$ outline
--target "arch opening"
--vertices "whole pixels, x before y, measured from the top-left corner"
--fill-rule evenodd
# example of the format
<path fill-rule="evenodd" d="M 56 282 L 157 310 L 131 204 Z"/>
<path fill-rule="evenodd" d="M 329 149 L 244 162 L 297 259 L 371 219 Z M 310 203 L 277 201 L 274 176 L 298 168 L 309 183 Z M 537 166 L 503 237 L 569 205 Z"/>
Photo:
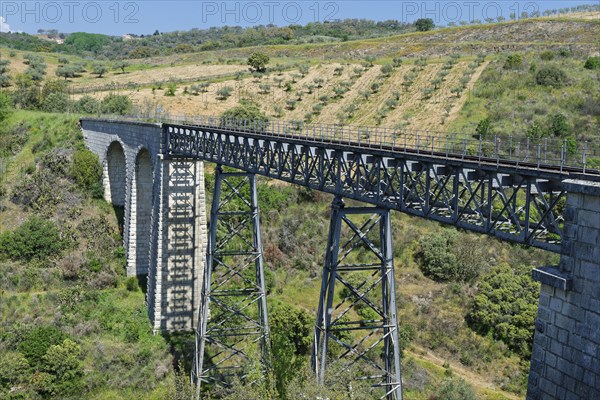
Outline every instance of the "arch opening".
<path fill-rule="evenodd" d="M 136 233 L 135 231 L 136 239 L 136 252 L 135 259 L 137 276 L 148 274 L 150 254 L 151 225 L 151 221 L 153 197 L 153 169 L 150 154 L 146 149 L 142 149 L 138 154 L 136 161 L 135 169 L 136 179 L 135 189 Z"/>
<path fill-rule="evenodd" d="M 112 142 L 107 151 L 106 164 L 107 162 L 107 181 L 105 185 L 105 197 L 106 201 L 111 203 L 116 207 L 125 207 L 126 189 L 126 163 L 125 154 L 122 145 L 118 142 Z"/>

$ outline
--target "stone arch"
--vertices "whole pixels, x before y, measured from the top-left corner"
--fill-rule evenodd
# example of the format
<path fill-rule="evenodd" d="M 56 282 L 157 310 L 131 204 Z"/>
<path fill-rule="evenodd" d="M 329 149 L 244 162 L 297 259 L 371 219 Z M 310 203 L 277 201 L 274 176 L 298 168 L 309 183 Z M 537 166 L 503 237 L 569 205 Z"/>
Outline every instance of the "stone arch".
<path fill-rule="evenodd" d="M 107 149 L 106 158 L 105 191 L 105 197 L 106 201 L 111 203 L 115 206 L 124 207 L 126 202 L 126 174 L 127 174 L 125 153 L 123 147 L 120 142 L 114 140 Z"/>
<path fill-rule="evenodd" d="M 150 152 L 143 147 L 138 153 L 135 164 L 135 184 L 133 188 L 135 201 L 132 205 L 135 213 L 135 263 L 136 275 L 145 275 L 148 273 L 151 235 L 151 221 L 153 198 L 153 167 Z"/>

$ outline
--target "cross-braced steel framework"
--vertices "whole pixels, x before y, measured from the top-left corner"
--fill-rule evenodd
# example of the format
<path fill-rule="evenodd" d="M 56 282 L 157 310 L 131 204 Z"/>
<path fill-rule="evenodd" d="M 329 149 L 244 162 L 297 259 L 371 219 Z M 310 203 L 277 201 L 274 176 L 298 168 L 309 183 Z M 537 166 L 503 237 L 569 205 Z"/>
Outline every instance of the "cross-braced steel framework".
<path fill-rule="evenodd" d="M 263 259 L 257 198 L 256 175 L 248 173 L 224 172 L 219 165 L 215 175 L 214 197 L 212 204 L 206 266 L 201 296 L 201 308 L 196 336 L 196 351 L 192 380 L 196 383 L 198 396 L 202 383 L 209 383 L 229 387 L 235 376 L 244 381 L 250 366 L 259 364 L 266 368 L 269 364 L 269 331 L 267 314 Z"/>
<path fill-rule="evenodd" d="M 295 137 L 270 136 L 262 133 L 245 133 L 210 127 L 188 127 L 165 125 L 167 150 L 171 156 L 195 157 L 352 199 L 453 225 L 465 229 L 555 252 L 560 252 L 564 224 L 562 210 L 566 193 L 562 186 L 562 180 L 576 178 L 578 174 L 560 170 L 519 167 L 490 159 L 474 160 L 455 155 L 423 154 L 409 151 L 397 152 L 384 148 L 375 149 L 360 147 L 353 143 L 322 143 Z"/>
<path fill-rule="evenodd" d="M 346 208 L 341 197 L 336 197 L 332 205 L 330 227 L 323 271 L 322 284 L 316 323 L 312 365 L 320 383 L 325 385 L 327 369 L 339 373 L 350 369 L 358 375 L 358 379 L 368 381 L 371 385 L 374 398 L 402 399 L 402 390 L 394 274 L 390 221 L 390 210 L 376 207 L 362 207 Z M 336 293 L 336 282 L 341 289 Z"/>

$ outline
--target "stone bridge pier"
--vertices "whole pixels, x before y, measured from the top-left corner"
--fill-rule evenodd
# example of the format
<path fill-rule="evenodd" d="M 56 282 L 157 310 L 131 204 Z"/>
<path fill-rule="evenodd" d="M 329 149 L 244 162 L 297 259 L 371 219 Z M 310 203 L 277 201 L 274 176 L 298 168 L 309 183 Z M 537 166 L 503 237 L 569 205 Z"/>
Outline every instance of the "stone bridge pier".
<path fill-rule="evenodd" d="M 561 259 L 559 267 L 547 267 L 534 270 L 533 277 L 541 283 L 541 288 L 536 323 L 527 397 L 528 400 L 558 399 L 578 399 L 585 400 L 600 399 L 600 183 L 575 180 L 565 180 L 562 185 L 568 193 L 564 216 L 565 220 Z"/>
<path fill-rule="evenodd" d="M 127 260 L 127 274 L 147 281 L 146 301 L 150 319 L 155 331 L 171 331 L 192 330 L 196 328 L 201 282 L 204 270 L 207 236 L 204 179 L 204 165 L 201 161 L 179 158 L 173 160 L 163 156 L 164 137 L 161 125 L 83 120 L 82 127 L 85 141 L 89 149 L 98 155 L 103 167 L 104 197 L 123 217 L 122 223 L 123 237 Z"/>

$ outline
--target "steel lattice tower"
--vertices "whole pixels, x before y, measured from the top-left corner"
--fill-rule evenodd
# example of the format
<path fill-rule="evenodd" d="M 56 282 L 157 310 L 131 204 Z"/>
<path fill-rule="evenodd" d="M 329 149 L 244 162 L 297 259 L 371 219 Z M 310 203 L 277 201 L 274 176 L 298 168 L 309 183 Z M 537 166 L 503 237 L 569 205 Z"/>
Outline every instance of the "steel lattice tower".
<path fill-rule="evenodd" d="M 215 176 L 214 196 L 212 204 L 207 253 L 207 261 L 202 289 L 199 321 L 196 333 L 196 350 L 191 380 L 196 383 L 198 398 L 201 384 L 208 383 L 230 387 L 233 377 L 245 379 L 249 368 L 259 362 L 266 371 L 269 365 L 269 328 L 268 324 L 262 248 L 257 197 L 256 176 L 250 173 L 224 172 L 218 165 Z"/>
<path fill-rule="evenodd" d="M 327 380 L 336 376 L 326 376 L 326 368 L 338 372 L 352 370 L 359 380 L 370 382 L 374 397 L 402 400 L 402 390 L 396 309 L 393 258 L 389 209 L 369 207 L 345 208 L 342 197 L 336 197 L 332 204 L 330 225 L 316 325 L 312 364 L 319 383 L 326 384 Z M 336 283 L 342 287 L 336 294 Z"/>

